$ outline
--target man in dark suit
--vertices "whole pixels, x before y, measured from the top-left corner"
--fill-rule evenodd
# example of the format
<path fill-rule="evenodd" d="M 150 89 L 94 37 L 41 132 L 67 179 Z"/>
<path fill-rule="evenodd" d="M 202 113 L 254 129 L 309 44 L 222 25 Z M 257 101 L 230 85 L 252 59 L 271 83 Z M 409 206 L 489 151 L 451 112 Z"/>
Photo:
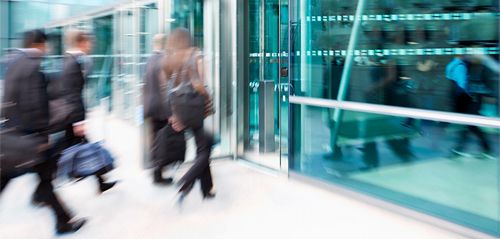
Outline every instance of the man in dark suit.
<path fill-rule="evenodd" d="M 148 60 L 146 66 L 146 71 L 144 77 L 144 92 L 143 97 L 145 122 L 151 125 L 152 129 L 151 139 L 155 140 L 159 140 L 156 136 L 159 131 L 168 124 L 167 118 L 168 116 L 168 108 L 165 104 L 166 80 L 162 68 L 162 64 L 164 56 L 164 46 L 166 43 L 166 36 L 163 34 L 156 34 L 153 39 L 153 47 L 154 51 L 152 55 Z M 156 159 L 153 157 L 154 161 L 153 182 L 162 185 L 168 185 L 172 184 L 173 180 L 171 177 L 165 178 L 163 176 L 163 171 L 168 163 L 165 159 Z M 183 137 L 183 133 L 177 133 L 179 137 Z M 162 146 L 157 144 L 160 142 L 154 142 L 155 145 Z"/>
<path fill-rule="evenodd" d="M 89 62 L 87 55 L 92 51 L 92 39 L 89 33 L 78 30 L 70 30 L 65 36 L 68 49 L 65 54 L 63 69 L 60 78 L 62 85 L 62 93 L 67 102 L 72 110 L 66 128 L 65 141 L 66 147 L 69 147 L 79 143 L 85 140 L 85 118 L 86 112 L 83 99 L 83 92 L 86 80 L 86 76 L 89 71 Z M 95 175 L 98 180 L 100 193 L 105 192 L 114 186 L 117 182 L 105 182 L 104 175 L 107 171 L 103 169 Z"/>
<path fill-rule="evenodd" d="M 47 82 L 45 76 L 41 71 L 40 63 L 46 50 L 46 35 L 40 30 L 33 30 L 25 33 L 24 45 L 25 49 L 19 49 L 15 57 L 9 63 L 5 78 L 5 93 L 2 101 L 2 105 L 10 105 L 2 111 L 2 118 L 8 119 L 4 126 L 11 128 L 15 128 L 26 134 L 38 134 L 48 143 L 48 137 L 47 132 L 49 120 L 49 99 L 47 91 Z M 32 170 L 38 175 L 40 182 L 36 190 L 34 200 L 42 204 L 48 205 L 53 210 L 57 220 L 56 230 L 58 234 L 74 232 L 80 229 L 84 225 L 85 219 L 73 220 L 68 211 L 62 204 L 56 195 L 52 184 L 53 176 L 56 166 L 56 161 L 49 157 L 50 153 L 46 152 L 46 160 L 40 164 L 36 165 Z M 19 172 L 12 175 L 1 175 L 1 183 L 0 192 L 4 190 L 10 180 L 27 172 Z"/>

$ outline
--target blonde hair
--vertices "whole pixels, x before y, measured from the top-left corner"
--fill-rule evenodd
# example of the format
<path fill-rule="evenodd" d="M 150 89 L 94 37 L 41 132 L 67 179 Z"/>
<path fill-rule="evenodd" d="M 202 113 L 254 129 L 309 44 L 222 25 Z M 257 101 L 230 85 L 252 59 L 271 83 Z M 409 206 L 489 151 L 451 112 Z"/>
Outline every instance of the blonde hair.
<path fill-rule="evenodd" d="M 68 49 L 69 48 L 76 48 L 80 42 L 89 41 L 91 40 L 91 34 L 85 31 L 74 29 L 70 30 L 65 33 L 65 43 Z"/>

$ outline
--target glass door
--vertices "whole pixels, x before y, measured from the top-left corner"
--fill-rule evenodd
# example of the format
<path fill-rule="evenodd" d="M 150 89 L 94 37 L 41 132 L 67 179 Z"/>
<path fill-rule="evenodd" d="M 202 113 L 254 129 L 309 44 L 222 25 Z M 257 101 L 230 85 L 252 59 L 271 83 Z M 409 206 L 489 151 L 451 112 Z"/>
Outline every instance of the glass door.
<path fill-rule="evenodd" d="M 247 110 L 245 142 L 245 158 L 271 168 L 279 169 L 287 167 L 281 156 L 286 156 L 287 148 L 286 124 L 288 117 L 288 82 L 287 73 L 288 21 L 288 1 L 282 0 L 251 0 L 248 7 L 249 55 L 249 67 L 247 93 L 245 105 Z"/>

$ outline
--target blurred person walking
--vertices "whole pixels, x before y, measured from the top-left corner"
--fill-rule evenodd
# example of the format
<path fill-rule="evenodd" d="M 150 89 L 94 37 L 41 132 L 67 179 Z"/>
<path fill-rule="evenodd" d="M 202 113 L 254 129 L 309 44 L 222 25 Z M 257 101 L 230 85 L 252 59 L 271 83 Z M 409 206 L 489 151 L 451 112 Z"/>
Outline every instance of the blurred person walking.
<path fill-rule="evenodd" d="M 167 112 L 168 118 L 168 122 L 175 131 L 180 132 L 190 128 L 194 136 L 197 148 L 194 163 L 177 184 L 180 186 L 179 193 L 179 203 L 182 203 L 183 200 L 191 190 L 196 180 L 200 180 L 202 194 L 205 199 L 216 197 L 215 195 L 210 167 L 210 156 L 213 144 L 213 136 L 203 129 L 203 122 L 205 117 L 213 113 L 211 97 L 205 88 L 204 67 L 203 59 L 200 50 L 194 47 L 192 38 L 190 32 L 186 29 L 179 28 L 172 32 L 168 39 L 168 48 L 169 52 L 164 61 L 164 72 L 167 80 L 169 112 Z"/>
<path fill-rule="evenodd" d="M 8 65 L 5 78 L 5 93 L 2 102 L 2 116 L 6 121 L 1 129 L 12 129 L 27 137 L 34 134 L 39 139 L 41 143 L 48 144 L 49 110 L 49 98 L 47 88 L 47 80 L 45 75 L 41 71 L 40 64 L 47 47 L 46 45 L 47 37 L 43 31 L 39 30 L 32 30 L 24 34 L 24 49 L 18 49 Z M 40 181 L 33 198 L 33 202 L 49 206 L 53 211 L 57 219 L 56 232 L 60 234 L 74 232 L 80 229 L 87 222 L 83 219 L 74 219 L 56 195 L 52 183 L 54 173 L 57 163 L 55 159 L 51 157 L 51 149 L 37 152 L 42 160 L 34 166 L 22 171 L 10 170 L 2 174 L 0 180 L 1 185 L 0 192 L 5 189 L 10 180 L 27 172 L 36 172 Z M 34 154 L 26 153 L 35 150 L 28 147 L 23 153 L 17 152 L 12 153 L 24 154 L 33 157 Z M 17 140 L 22 143 L 24 137 L 18 137 Z M 10 142 L 3 142 L 3 146 Z M 2 168 L 2 172 L 5 172 L 6 168 Z M 6 155 L 9 152 L 1 152 Z"/>
<path fill-rule="evenodd" d="M 145 137 L 151 136 L 153 143 L 151 149 L 153 168 L 153 183 L 161 185 L 169 185 L 173 183 L 173 177 L 163 178 L 163 172 L 166 166 L 171 163 L 179 160 L 184 161 L 186 144 L 183 131 L 176 132 L 168 125 L 167 104 L 166 105 L 167 80 L 162 69 L 162 63 L 165 53 L 166 36 L 163 34 L 156 34 L 153 39 L 153 47 L 154 51 L 152 55 L 148 60 L 146 64 L 146 71 L 144 77 L 145 84 L 143 97 L 144 107 L 144 114 L 145 122 L 148 122 L 152 127 L 151 135 Z M 178 142 L 176 145 L 172 145 L 173 141 Z M 173 146 L 178 147 L 174 150 L 171 150 Z"/>
<path fill-rule="evenodd" d="M 65 129 L 64 148 L 68 148 L 77 144 L 88 141 L 85 136 L 85 125 L 86 111 L 83 99 L 83 92 L 85 85 L 87 76 L 90 70 L 90 59 L 87 55 L 91 53 L 92 47 L 92 38 L 89 33 L 79 30 L 70 30 L 65 35 L 65 42 L 67 46 L 67 50 L 65 54 L 62 72 L 60 76 L 61 91 L 60 93 L 72 110 L 67 121 Z M 117 182 L 106 182 L 104 175 L 109 170 L 104 168 L 95 174 L 99 184 L 99 191 L 102 193 L 112 188 Z"/>
<path fill-rule="evenodd" d="M 454 101 L 453 104 L 453 108 L 456 113 L 469 114 L 474 114 L 478 115 L 481 104 L 480 97 L 482 96 L 474 94 L 470 89 L 470 77 L 469 66 L 470 62 L 466 61 L 464 56 L 458 55 L 446 66 L 446 78 L 453 83 L 451 97 Z M 468 138 L 468 134 L 471 133 L 475 134 L 479 139 L 483 150 L 482 155 L 485 158 L 494 158 L 491 153 L 491 149 L 486 136 L 478 126 L 467 125 L 467 130 L 463 130 L 458 134 L 459 139 L 457 145 L 452 149 L 452 153 L 463 156 L 470 156 L 464 152 L 464 151 Z"/>

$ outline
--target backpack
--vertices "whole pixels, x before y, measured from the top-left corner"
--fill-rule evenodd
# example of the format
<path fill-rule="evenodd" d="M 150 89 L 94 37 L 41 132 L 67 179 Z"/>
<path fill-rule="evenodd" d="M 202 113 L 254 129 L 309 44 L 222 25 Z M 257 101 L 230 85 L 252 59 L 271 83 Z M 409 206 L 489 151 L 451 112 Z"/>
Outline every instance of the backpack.
<path fill-rule="evenodd" d="M 203 126 L 203 121 L 205 117 L 206 107 L 209 99 L 200 93 L 193 87 L 193 83 L 199 81 L 199 77 L 195 62 L 195 52 L 194 50 L 188 61 L 184 64 L 179 72 L 173 74 L 167 86 L 167 100 L 169 107 L 176 116 L 186 127 L 195 129 Z M 192 73 L 190 79 L 187 79 L 188 73 Z M 175 82 L 180 82 L 176 87 Z"/>

